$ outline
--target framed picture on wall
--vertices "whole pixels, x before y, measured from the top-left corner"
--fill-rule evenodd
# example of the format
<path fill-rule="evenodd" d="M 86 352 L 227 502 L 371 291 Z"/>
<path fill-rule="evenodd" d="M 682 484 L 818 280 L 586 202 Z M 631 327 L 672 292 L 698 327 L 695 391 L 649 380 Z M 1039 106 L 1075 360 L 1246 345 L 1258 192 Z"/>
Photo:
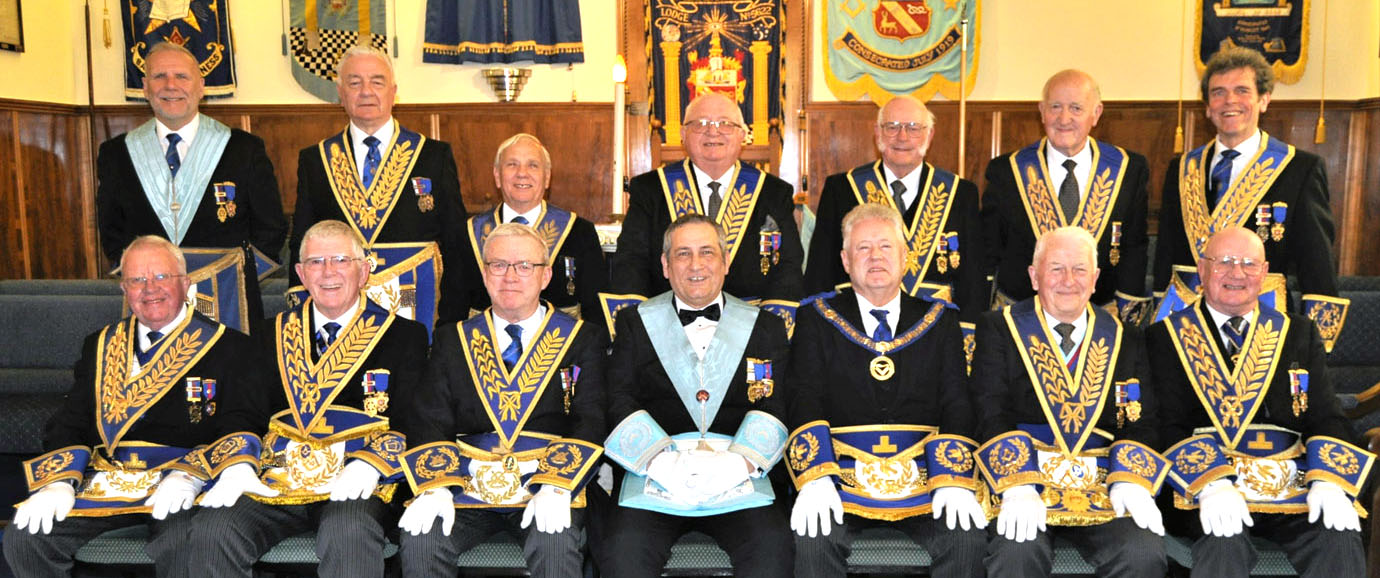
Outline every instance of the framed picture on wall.
<path fill-rule="evenodd" d="M 24 52 L 24 47 L 20 4 L 21 0 L 0 0 L 0 49 L 18 52 Z"/>

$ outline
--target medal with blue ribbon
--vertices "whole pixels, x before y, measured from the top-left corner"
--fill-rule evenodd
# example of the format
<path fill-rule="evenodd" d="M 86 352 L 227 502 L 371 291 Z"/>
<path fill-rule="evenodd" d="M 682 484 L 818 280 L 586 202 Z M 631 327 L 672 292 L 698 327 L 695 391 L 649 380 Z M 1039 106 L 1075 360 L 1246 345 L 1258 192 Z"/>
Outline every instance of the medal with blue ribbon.
<path fill-rule="evenodd" d="M 564 412 L 568 415 L 570 412 L 572 399 L 575 394 L 577 384 L 581 370 L 580 366 L 570 366 L 572 367 L 560 368 L 559 373 L 563 394 L 563 398 Z"/>
<path fill-rule="evenodd" d="M 1122 428 L 1127 420 L 1134 422 L 1139 420 L 1141 416 L 1141 406 L 1140 399 L 1141 393 L 1138 378 L 1115 383 L 1118 429 Z"/>
<path fill-rule="evenodd" d="M 949 267 L 956 269 L 960 266 L 959 240 L 959 236 L 957 232 L 951 232 L 947 234 L 946 241 L 948 252 Z"/>
<path fill-rule="evenodd" d="M 750 403 L 755 403 L 760 400 L 772 396 L 774 389 L 774 381 L 772 377 L 772 361 L 748 357 L 746 361 L 746 368 L 748 388 L 747 396 Z"/>
<path fill-rule="evenodd" d="M 237 206 L 235 201 L 236 193 L 236 185 L 232 182 L 226 182 L 222 183 L 217 183 L 213 185 L 216 204 L 217 204 L 217 217 L 220 222 L 224 222 L 229 218 L 235 217 L 237 210 Z"/>
<path fill-rule="evenodd" d="M 372 417 L 376 417 L 387 410 L 389 402 L 388 394 L 390 371 L 385 369 L 367 370 L 362 379 L 362 387 L 365 398 L 363 403 L 365 411 Z"/>
<path fill-rule="evenodd" d="M 1270 228 L 1271 239 L 1277 242 L 1282 241 L 1285 231 L 1285 227 L 1284 223 L 1287 216 L 1287 203 L 1283 202 L 1275 202 L 1272 206 L 1273 218 L 1274 222 Z"/>
<path fill-rule="evenodd" d="M 1292 410 L 1295 417 L 1299 417 L 1303 412 L 1307 411 L 1308 407 L 1309 374 L 1306 369 L 1300 369 L 1298 363 L 1294 362 L 1288 371 L 1290 383 L 1292 402 Z"/>
<path fill-rule="evenodd" d="M 418 207 L 421 212 L 427 212 L 433 210 L 434 206 L 434 198 L 432 194 L 432 184 L 430 179 L 426 177 L 415 177 L 411 179 L 412 188 L 417 196 Z"/>
<path fill-rule="evenodd" d="M 185 386 L 186 398 L 188 405 L 188 417 L 190 422 L 194 424 L 200 423 L 203 413 L 203 405 L 205 398 L 205 387 L 201 378 L 197 377 L 187 377 L 185 380 Z M 214 388 L 214 380 L 204 380 L 210 382 Z"/>

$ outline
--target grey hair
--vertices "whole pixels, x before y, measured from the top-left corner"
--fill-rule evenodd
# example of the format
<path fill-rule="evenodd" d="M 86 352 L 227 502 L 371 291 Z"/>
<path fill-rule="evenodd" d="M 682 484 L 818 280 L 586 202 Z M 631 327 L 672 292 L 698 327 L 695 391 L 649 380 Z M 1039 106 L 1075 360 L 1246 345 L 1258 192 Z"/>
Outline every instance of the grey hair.
<path fill-rule="evenodd" d="M 662 252 L 665 257 L 670 258 L 671 240 L 674 232 L 681 228 L 695 224 L 703 224 L 710 225 L 715 230 L 721 254 L 726 255 L 728 249 L 725 231 L 721 225 L 708 216 L 696 213 L 691 213 L 680 217 L 668 226 L 663 236 L 663 243 Z"/>
<path fill-rule="evenodd" d="M 852 231 L 857 224 L 865 221 L 874 220 L 884 221 L 895 234 L 897 239 L 905 243 L 904 225 L 898 210 L 886 205 L 875 203 L 864 203 L 849 211 L 842 220 L 843 248 L 849 248 Z"/>
<path fill-rule="evenodd" d="M 481 252 L 483 256 L 487 258 L 487 250 L 496 239 L 508 237 L 523 237 L 535 240 L 542 247 L 543 259 L 550 250 L 545 239 L 530 226 L 518 223 L 510 222 L 501 224 L 488 233 L 484 242 Z"/>
<path fill-rule="evenodd" d="M 1085 246 L 1093 267 L 1098 267 L 1097 241 L 1087 230 L 1077 226 L 1063 226 L 1044 234 L 1037 240 L 1032 259 L 1032 266 L 1038 266 L 1042 261 L 1048 245 L 1057 239 L 1071 238 Z"/>
<path fill-rule="evenodd" d="M 350 239 L 355 257 L 364 259 L 365 253 L 363 241 L 359 234 L 349 225 L 340 220 L 324 220 L 314 224 L 305 232 L 298 249 L 300 256 L 308 242 L 314 239 L 335 238 L 344 237 Z"/>
<path fill-rule="evenodd" d="M 544 169 L 549 172 L 551 167 L 551 160 L 549 152 L 539 139 L 535 136 L 527 133 L 520 133 L 510 137 L 500 144 L 494 158 L 494 168 L 499 168 L 503 154 L 512 146 L 523 140 L 529 141 L 534 144 L 539 148 L 543 162 Z"/>
<path fill-rule="evenodd" d="M 170 253 L 178 263 L 178 274 L 187 275 L 186 258 L 180 248 L 164 237 L 153 235 L 145 235 L 135 238 L 124 250 L 120 259 L 120 267 L 123 274 L 128 256 L 133 250 L 147 247 L 162 249 Z"/>
<path fill-rule="evenodd" d="M 372 56 L 381 60 L 387 69 L 390 81 L 395 81 L 395 75 L 392 61 L 388 54 L 373 47 L 368 45 L 353 45 L 342 54 L 337 64 L 335 72 L 337 85 L 343 84 L 343 73 L 345 65 L 350 59 L 361 56 Z"/>

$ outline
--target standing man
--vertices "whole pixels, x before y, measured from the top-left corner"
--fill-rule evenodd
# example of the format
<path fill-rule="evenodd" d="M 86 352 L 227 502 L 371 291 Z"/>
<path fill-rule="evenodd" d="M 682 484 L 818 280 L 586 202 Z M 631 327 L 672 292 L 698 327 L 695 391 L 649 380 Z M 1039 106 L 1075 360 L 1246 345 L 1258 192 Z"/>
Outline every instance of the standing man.
<path fill-rule="evenodd" d="M 468 318 L 471 309 L 482 310 L 491 304 L 490 294 L 475 284 L 481 279 L 482 248 L 487 237 L 496 226 L 509 222 L 533 226 L 548 248 L 548 255 L 541 260 L 548 263 L 552 278 L 541 293 L 541 299 L 548 301 L 563 312 L 603 330 L 604 321 L 598 294 L 607 285 L 608 273 L 599 241 L 593 223 L 571 212 L 549 204 L 543 199 L 551 179 L 551 164 L 549 152 L 535 136 L 521 132 L 500 144 L 494 160 L 494 180 L 502 195 L 502 202 L 491 210 L 471 216 L 467 228 L 468 250 L 463 257 L 464 268 L 445 278 L 445 292 L 466 291 L 469 308 L 462 313 Z"/>
<path fill-rule="evenodd" d="M 191 529 L 192 505 L 204 484 L 204 474 L 194 458 L 198 446 L 214 441 L 227 413 L 216 408 L 264 387 L 251 339 L 199 313 L 185 301 L 189 285 L 180 249 L 161 236 L 140 236 L 121 252 L 121 287 L 133 316 L 86 337 L 75 371 L 75 386 L 45 429 L 44 448 L 49 452 L 24 463 L 32 494 L 17 507 L 13 526 L 4 536 L 4 556 L 16 576 L 63 576 L 72 573 L 74 555 L 81 546 L 107 530 L 147 524 L 151 538 L 145 548 L 159 577 L 189 576 L 186 536 Z"/>
<path fill-rule="evenodd" d="M 383 575 L 386 532 L 397 517 L 393 498 L 401 478 L 399 458 L 406 448 L 401 429 L 425 365 L 427 337 L 423 326 L 383 308 L 362 293 L 370 275 L 363 245 L 351 225 L 330 220 L 317 223 L 304 232 L 297 272 L 309 292 L 309 298 L 295 308 L 278 315 L 262 333 L 263 348 L 281 382 L 261 389 L 246 407 L 233 408 L 238 419 L 225 429 L 231 432 L 204 452 L 203 460 L 215 483 L 203 498 L 188 544 L 192 566 L 210 577 L 251 576 L 255 561 L 282 539 L 315 529 L 320 576 L 375 577 Z"/>
<path fill-rule="evenodd" d="M 1320 331 L 1307 318 L 1270 309 L 1258 302 L 1261 285 L 1270 268 L 1264 243 L 1254 231 L 1229 224 L 1211 235 L 1198 261 L 1197 273 L 1202 282 L 1203 299 L 1152 326 L 1147 337 L 1156 368 L 1155 383 L 1163 401 L 1163 438 L 1174 446 L 1164 453 L 1173 465 L 1170 477 L 1177 509 L 1198 509 L 1198 520 L 1182 520 L 1174 533 L 1195 538 L 1193 576 L 1246 577 L 1258 558 L 1251 536 L 1265 537 L 1282 546 L 1294 567 L 1305 577 L 1361 576 L 1366 569 L 1357 496 L 1376 457 L 1354 444 L 1355 434 L 1340 410 L 1329 379 Z"/>
<path fill-rule="evenodd" d="M 802 279 L 803 250 L 793 214 L 792 189 L 786 182 L 739 160 L 744 134 L 742 111 L 734 101 L 721 93 L 707 93 L 694 99 L 685 110 L 685 148 L 688 160 L 669 164 L 631 179 L 629 203 L 613 263 L 613 293 L 654 296 L 670 289 L 657 260 L 655 250 L 669 224 L 687 214 L 706 215 L 726 232 L 728 265 L 723 290 L 745 300 L 798 300 L 803 296 Z"/>
<path fill-rule="evenodd" d="M 924 161 L 934 135 L 934 116 L 920 101 L 910 96 L 897 96 L 880 108 L 874 133 L 881 159 L 829 177 L 825 182 L 805 274 L 806 292 L 813 293 L 828 291 L 850 278 L 840 257 L 845 251 L 840 228 L 844 215 L 860 204 L 875 203 L 899 210 L 905 227 L 902 247 L 906 249 L 902 263 L 900 287 L 911 297 L 922 293 L 921 283 L 947 285 L 964 321 L 974 322 L 987 307 L 990 299 L 983 268 L 983 244 L 980 237 L 979 200 L 975 184 Z"/>
<path fill-rule="evenodd" d="M 617 424 L 605 442 L 606 454 L 621 467 L 615 500 L 598 554 L 600 568 L 614 578 L 659 576 L 679 535 L 694 530 L 710 535 L 728 554 L 738 575 L 758 577 L 792 577 L 791 537 L 766 475 L 782 455 L 786 438 L 784 392 L 774 387 L 773 373 L 787 373 L 787 336 L 781 320 L 723 292 L 724 277 L 729 265 L 723 229 L 706 215 L 691 214 L 679 218 L 667 228 L 663 240 L 662 268 L 673 289 L 621 312 L 616 321 L 616 338 L 609 364 L 609 423 Z"/>
<path fill-rule="evenodd" d="M 978 464 L 998 499 L 997 529 L 988 546 L 987 573 L 991 576 L 1050 576 L 1054 537 L 1071 541 L 1102 576 L 1162 578 L 1167 570 L 1162 517 L 1154 499 L 1169 467 L 1157 453 L 1157 389 L 1148 385 L 1149 370 L 1140 330 L 1089 304 L 1099 274 L 1095 239 L 1082 227 L 1068 226 L 1054 229 L 1038 239 L 1028 274 L 1035 296 L 984 315 L 978 327 L 972 379 L 982 446 L 977 453 Z"/>
<path fill-rule="evenodd" d="M 586 499 L 584 488 L 596 471 L 605 432 L 602 382 L 605 332 L 563 312 L 539 298 L 543 287 L 553 279 L 544 238 L 529 226 L 506 222 L 489 231 L 483 246 L 484 281 L 492 307 L 462 323 L 443 326 L 436 335 L 430 367 L 405 434 L 412 448 L 403 459 L 407 477 L 417 495 L 400 520 L 402 574 L 406 576 L 452 576 L 457 557 L 494 533 L 506 530 L 523 537 L 524 553 L 532 576 L 562 578 L 581 575 Z"/>
<path fill-rule="evenodd" d="M 1147 169 L 1144 157 L 1088 136 L 1103 112 L 1099 88 L 1093 78 L 1080 70 L 1064 70 L 1052 76 L 1045 84 L 1039 108 L 1046 137 L 1022 149 L 991 159 L 985 172 L 987 187 L 981 204 L 988 273 L 996 275 L 997 306 L 1030 298 L 1034 293 L 1027 270 L 1037 239 L 1056 228 L 1072 225 L 1083 227 L 1097 240 L 1098 270 L 1104 273 L 1091 296 L 1092 304 L 1110 307 L 1124 320 L 1138 325 L 1148 313 L 1150 304 L 1145 287 L 1147 259 Z"/>
<path fill-rule="evenodd" d="M 924 292 L 918 299 L 902 291 L 907 249 L 899 212 L 882 203 L 865 203 L 851 210 L 842 220 L 843 263 L 852 287 L 808 298 L 799 311 L 791 348 L 792 422 L 797 427 L 789 442 L 787 462 L 798 492 L 792 512 L 797 576 L 845 576 L 852 533 L 871 526 L 891 526 L 904 532 L 933 556 L 933 575 L 983 577 L 986 516 L 974 492 L 980 487 L 972 454 L 978 445 L 970 438 L 975 429 L 962 352 L 962 338 L 953 306 Z"/>
<path fill-rule="evenodd" d="M 391 115 L 397 90 L 389 55 L 367 46 L 353 46 L 341 56 L 337 76 L 339 99 L 350 121 L 345 130 L 299 152 L 298 189 L 291 246 L 298 249 L 305 231 L 320 220 L 341 220 L 351 225 L 363 239 L 371 274 L 367 288 L 371 300 L 384 308 L 423 323 L 429 333 L 436 319 L 463 319 L 467 303 L 438 303 L 443 270 L 455 265 L 465 256 L 464 225 L 466 216 L 454 159 L 448 143 L 429 139 L 399 125 Z M 291 263 L 300 263 L 300 255 L 293 253 Z M 294 285 L 300 280 L 294 269 L 292 279 Z"/>
<path fill-rule="evenodd" d="M 1207 115 L 1217 131 L 1215 139 L 1171 161 L 1165 179 L 1154 270 L 1154 288 L 1165 291 L 1173 306 L 1161 311 L 1182 309 L 1197 286 L 1191 270 L 1202 258 L 1209 236 L 1231 225 L 1255 229 L 1275 272 L 1261 284 L 1265 292 L 1274 294 L 1274 309 L 1286 310 L 1285 275 L 1294 275 L 1302 292 L 1303 312 L 1318 324 L 1328 351 L 1340 332 L 1347 300 L 1337 298 L 1337 266 L 1332 249 L 1336 232 L 1330 209 L 1328 183 L 1321 158 L 1291 146 L 1259 129 L 1259 119 L 1269 106 L 1274 83 L 1273 71 L 1262 55 L 1248 48 L 1224 48 L 1209 59 L 1200 85 Z"/>
<path fill-rule="evenodd" d="M 211 313 L 216 319 L 244 332 L 263 317 L 258 276 L 270 273 L 282 247 L 287 228 L 273 167 L 261 138 L 229 127 L 197 111 L 205 86 L 195 56 L 178 44 L 163 42 L 149 48 L 145 62 L 144 95 L 155 117 L 129 132 L 101 143 L 97 161 L 98 186 L 96 200 L 101 244 L 109 261 L 119 262 L 123 249 L 140 235 L 159 235 L 177 245 L 209 256 L 194 260 L 208 264 L 226 254 L 243 255 L 243 287 L 212 288 L 213 280 L 199 289 L 198 310 Z M 218 295 L 233 295 L 237 303 L 213 299 Z M 256 251 L 268 256 L 256 259 Z"/>

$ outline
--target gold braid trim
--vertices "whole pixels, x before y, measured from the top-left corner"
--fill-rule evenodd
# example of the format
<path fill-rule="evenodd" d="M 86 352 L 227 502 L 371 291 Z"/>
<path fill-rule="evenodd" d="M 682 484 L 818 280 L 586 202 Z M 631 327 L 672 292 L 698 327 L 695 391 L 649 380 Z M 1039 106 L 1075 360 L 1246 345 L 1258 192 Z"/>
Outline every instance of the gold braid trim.
<path fill-rule="evenodd" d="M 939 302 L 933 303 L 920 322 L 891 341 L 883 342 L 876 341 L 865 335 L 850 324 L 844 319 L 831 307 L 826 304 L 824 299 L 816 299 L 814 303 L 817 311 L 844 333 L 852 340 L 877 353 L 883 354 L 908 345 L 926 331 L 938 319 L 944 308 L 944 304 Z"/>
<path fill-rule="evenodd" d="M 1110 215 L 1109 204 L 1112 198 L 1113 181 L 1110 168 L 1106 168 L 1100 173 L 1095 176 L 1079 218 L 1079 225 L 1093 235 L 1096 240 L 1100 234 L 1105 222 Z"/>
<path fill-rule="evenodd" d="M 937 235 L 946 216 L 951 193 L 948 189 L 948 183 L 940 183 L 930 187 L 925 193 L 924 209 L 916 213 L 916 222 L 910 231 L 909 246 L 915 258 L 907 258 L 905 275 L 916 275 L 917 282 L 922 279 L 937 245 Z M 923 263 L 919 257 L 924 256 Z"/>
<path fill-rule="evenodd" d="M 106 424 L 126 419 L 130 409 L 144 407 L 184 370 L 191 359 L 204 342 L 201 337 L 203 331 L 199 328 L 192 331 L 179 333 L 168 349 L 158 356 L 149 370 L 127 387 L 108 379 L 103 383 L 102 408 L 102 417 Z M 108 376 L 119 372 L 111 372 Z"/>
<path fill-rule="evenodd" d="M 1032 224 L 1036 229 L 1037 237 L 1055 229 L 1062 225 L 1057 208 L 1053 203 L 1051 195 L 1043 177 L 1034 166 L 1028 166 L 1026 172 L 1026 191 L 1025 200 L 1034 218 Z"/>

